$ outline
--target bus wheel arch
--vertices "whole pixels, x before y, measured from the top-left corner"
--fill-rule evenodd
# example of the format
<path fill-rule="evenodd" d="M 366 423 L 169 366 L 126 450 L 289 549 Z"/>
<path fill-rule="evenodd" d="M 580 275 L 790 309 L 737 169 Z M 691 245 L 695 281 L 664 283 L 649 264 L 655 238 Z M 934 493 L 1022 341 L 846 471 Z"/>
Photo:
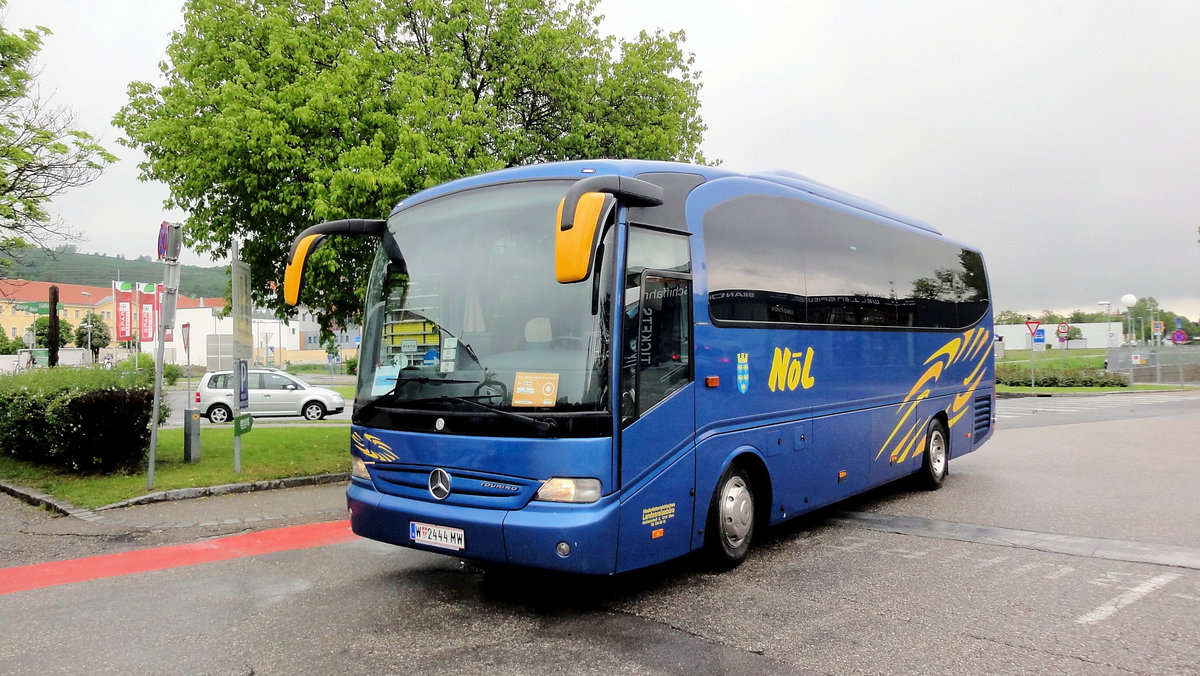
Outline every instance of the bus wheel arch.
<path fill-rule="evenodd" d="M 924 446 L 921 458 L 921 467 L 918 473 L 918 483 L 924 490 L 936 490 L 942 486 L 948 473 L 948 462 L 951 455 L 950 440 L 947 421 L 944 413 L 938 413 L 929 423 L 926 428 Z"/>
<path fill-rule="evenodd" d="M 743 562 L 756 537 L 769 523 L 771 496 L 769 474 L 761 459 L 752 453 L 744 453 L 732 459 L 726 466 L 715 486 L 709 505 L 705 524 L 704 551 L 709 564 L 717 570 L 731 569 Z"/>

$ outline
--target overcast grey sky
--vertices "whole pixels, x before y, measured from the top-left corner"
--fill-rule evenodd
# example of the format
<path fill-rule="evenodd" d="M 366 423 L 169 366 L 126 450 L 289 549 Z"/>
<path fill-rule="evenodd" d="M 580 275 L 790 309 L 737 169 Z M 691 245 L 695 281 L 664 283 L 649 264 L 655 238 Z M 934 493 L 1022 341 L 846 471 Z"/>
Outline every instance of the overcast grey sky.
<path fill-rule="evenodd" d="M 1101 299 L 1117 304 L 1121 295 L 1154 296 L 1167 309 L 1200 319 L 1200 132 L 1200 2 L 1185 0 L 1138 3 L 1091 0 L 1034 0 L 999 3 L 958 0 L 856 1 L 601 0 L 606 32 L 629 37 L 642 28 L 684 29 L 703 79 L 702 114 L 708 126 L 704 154 L 735 170 L 786 168 L 852 192 L 934 225 L 951 237 L 981 248 L 987 258 L 996 308 L 1023 311 L 1093 309 Z M 134 79 L 154 80 L 170 34 L 182 22 L 179 0 L 10 0 L 5 25 L 10 28 L 42 24 L 53 30 L 40 56 L 42 89 L 78 112 L 80 125 L 104 140 L 123 159 L 96 182 L 57 201 L 61 218 L 88 237 L 80 250 L 133 257 L 154 253 L 156 226 L 162 219 L 179 217 L 161 210 L 166 187 L 136 182 L 138 155 L 116 145 L 120 132 L 108 123 L 125 100 L 125 84 Z M 193 254 L 186 262 L 211 263 Z"/>

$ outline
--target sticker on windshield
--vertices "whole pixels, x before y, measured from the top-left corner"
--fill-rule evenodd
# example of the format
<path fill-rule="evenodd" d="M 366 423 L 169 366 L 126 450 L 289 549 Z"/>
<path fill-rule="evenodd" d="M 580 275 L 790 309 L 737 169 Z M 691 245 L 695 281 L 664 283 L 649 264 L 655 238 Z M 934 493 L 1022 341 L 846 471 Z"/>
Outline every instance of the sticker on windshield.
<path fill-rule="evenodd" d="M 512 406 L 539 407 L 552 407 L 556 404 L 559 379 L 559 373 L 534 373 L 516 372 L 512 400 Z"/>

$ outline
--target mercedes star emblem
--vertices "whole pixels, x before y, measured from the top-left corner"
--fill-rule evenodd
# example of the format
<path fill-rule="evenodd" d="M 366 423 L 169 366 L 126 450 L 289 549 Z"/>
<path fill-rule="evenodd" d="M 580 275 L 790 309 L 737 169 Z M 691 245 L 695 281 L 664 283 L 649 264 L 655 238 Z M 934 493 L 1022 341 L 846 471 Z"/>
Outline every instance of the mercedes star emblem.
<path fill-rule="evenodd" d="M 428 479 L 428 490 L 435 499 L 442 500 L 446 498 L 451 492 L 451 477 L 445 470 L 438 468 L 431 472 Z"/>

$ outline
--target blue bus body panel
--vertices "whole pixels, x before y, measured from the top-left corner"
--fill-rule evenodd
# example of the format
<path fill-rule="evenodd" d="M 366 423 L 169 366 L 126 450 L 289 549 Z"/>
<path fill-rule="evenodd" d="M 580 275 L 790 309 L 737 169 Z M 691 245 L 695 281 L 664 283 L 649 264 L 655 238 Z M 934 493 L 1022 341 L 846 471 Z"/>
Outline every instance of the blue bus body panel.
<path fill-rule="evenodd" d="M 593 477 L 601 479 L 604 494 L 611 492 L 613 487 L 613 448 L 611 439 L 540 439 L 472 436 L 378 430 L 355 425 L 351 427 L 353 451 L 369 462 L 385 457 L 387 462 L 378 462 L 376 468 L 381 472 L 411 465 L 432 469 L 438 466 L 452 472 L 460 470 L 540 483 L 551 477 Z"/>
<path fill-rule="evenodd" d="M 620 508 L 620 530 L 618 548 L 617 573 L 667 561 L 688 553 L 692 548 L 695 471 L 695 452 L 689 447 L 676 455 L 662 468 L 650 475 L 641 483 L 626 489 Z"/>
<path fill-rule="evenodd" d="M 708 499 L 724 466 L 742 453 L 758 457 L 770 473 L 770 523 L 841 500 L 919 470 L 925 430 L 936 416 L 948 422 L 952 458 L 974 450 L 991 434 L 994 383 L 990 308 L 978 326 L 965 330 L 936 330 L 804 327 L 715 327 L 708 313 L 708 279 L 701 273 L 694 281 L 696 379 L 702 384 L 707 376 L 718 376 L 718 387 L 698 387 L 696 398 L 697 455 L 695 531 L 703 530 Z M 904 218 L 863 200 L 851 199 L 795 176 L 765 175 L 717 177 L 692 191 L 686 210 L 691 231 L 701 234 L 705 211 L 738 195 L 776 195 L 800 199 L 899 228 L 917 228 L 933 238 L 951 242 L 926 225 Z M 692 238 L 693 260 L 706 261 L 703 236 Z"/>

